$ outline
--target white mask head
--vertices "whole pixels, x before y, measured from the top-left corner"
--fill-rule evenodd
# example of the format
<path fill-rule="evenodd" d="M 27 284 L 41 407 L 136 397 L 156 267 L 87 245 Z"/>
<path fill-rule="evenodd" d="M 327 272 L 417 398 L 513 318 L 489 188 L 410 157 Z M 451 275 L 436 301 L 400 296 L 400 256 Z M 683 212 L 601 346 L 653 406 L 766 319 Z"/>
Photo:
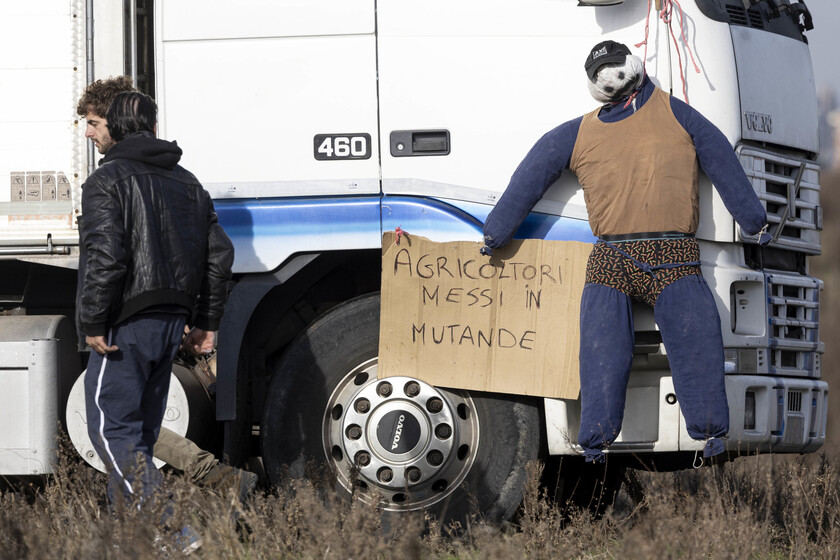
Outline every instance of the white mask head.
<path fill-rule="evenodd" d="M 587 85 L 591 94 L 595 100 L 604 103 L 620 100 L 630 94 L 642 84 L 644 77 L 644 66 L 640 58 L 634 55 L 626 55 L 624 63 L 606 64 L 599 68 L 594 80 L 587 80 Z"/>

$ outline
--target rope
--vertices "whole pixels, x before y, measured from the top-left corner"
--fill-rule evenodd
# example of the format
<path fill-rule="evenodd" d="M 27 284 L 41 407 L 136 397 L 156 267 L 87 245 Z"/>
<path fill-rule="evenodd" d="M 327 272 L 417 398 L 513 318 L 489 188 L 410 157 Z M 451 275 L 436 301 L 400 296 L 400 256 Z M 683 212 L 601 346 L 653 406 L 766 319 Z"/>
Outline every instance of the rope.
<path fill-rule="evenodd" d="M 659 18 L 667 25 L 677 52 L 679 70 L 685 102 L 689 103 L 687 88 L 678 41 L 671 25 L 674 6 L 675 3 L 679 11 L 679 19 L 680 35 L 694 67 L 696 73 L 700 74 L 700 70 L 695 60 L 685 33 L 685 19 L 683 10 L 678 0 L 662 0 L 662 8 L 659 14 Z M 643 63 L 646 64 L 647 58 L 647 51 L 649 35 L 649 23 L 651 7 L 651 0 L 648 0 L 648 8 L 645 27 L 645 36 L 642 42 L 635 44 L 637 49 L 643 45 L 645 46 Z"/>
<path fill-rule="evenodd" d="M 640 90 L 641 89 L 637 89 L 629 96 L 626 102 L 623 107 L 625 109 L 632 103 L 633 103 L 634 111 L 636 110 L 635 99 Z"/>
<path fill-rule="evenodd" d="M 635 47 L 638 48 L 644 45 L 644 52 L 643 65 L 646 64 L 647 56 L 647 49 L 649 33 L 649 22 L 650 16 L 651 0 L 648 0 L 648 4 L 645 28 L 644 40 L 642 42 L 635 44 Z"/>

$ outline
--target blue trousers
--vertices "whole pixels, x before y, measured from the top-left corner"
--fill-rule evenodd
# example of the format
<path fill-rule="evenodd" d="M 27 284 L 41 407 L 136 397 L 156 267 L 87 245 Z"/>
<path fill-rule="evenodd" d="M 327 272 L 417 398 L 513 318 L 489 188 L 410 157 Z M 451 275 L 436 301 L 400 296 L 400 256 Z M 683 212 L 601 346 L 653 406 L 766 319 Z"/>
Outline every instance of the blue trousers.
<path fill-rule="evenodd" d="M 164 415 L 169 387 L 172 364 L 183 336 L 186 316 L 172 313 L 150 313 L 136 315 L 111 328 L 106 337 L 109 345 L 116 345 L 120 350 L 104 355 L 92 351 L 85 376 L 86 417 L 89 436 L 97 452 L 107 467 L 109 475 L 108 496 L 112 504 L 120 492 L 125 499 L 143 501 L 151 497 L 158 489 L 162 479 L 152 460 L 152 453 Z"/>
<path fill-rule="evenodd" d="M 724 383 L 724 356 L 719 316 L 711 291 L 702 276 L 690 275 L 679 279 L 665 287 L 656 300 L 654 313 L 667 353 L 675 389 L 689 435 L 698 440 L 721 437 L 729 431 L 729 412 Z M 581 424 L 578 439 L 587 461 L 604 461 L 603 449 L 615 440 L 621 428 L 625 408 L 626 392 L 633 357 L 634 331 L 631 298 L 619 290 L 599 284 L 585 284 L 581 302 L 580 378 L 581 382 Z M 704 451 L 704 455 L 709 456 L 723 451 L 723 444 L 718 440 Z"/>

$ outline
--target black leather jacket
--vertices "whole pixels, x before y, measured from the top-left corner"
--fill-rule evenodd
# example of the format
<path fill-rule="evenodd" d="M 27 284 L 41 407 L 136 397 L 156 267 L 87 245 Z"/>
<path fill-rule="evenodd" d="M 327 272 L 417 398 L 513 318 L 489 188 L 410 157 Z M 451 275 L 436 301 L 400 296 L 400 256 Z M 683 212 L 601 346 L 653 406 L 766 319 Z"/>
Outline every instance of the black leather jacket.
<path fill-rule="evenodd" d="M 192 315 L 191 324 L 202 329 L 214 331 L 218 329 L 232 275 L 233 245 L 218 222 L 211 198 L 194 176 L 177 164 L 182 152 L 175 143 L 157 139 L 150 133 L 131 133 L 107 152 L 101 164 L 83 185 L 80 225 L 80 243 L 81 249 L 77 311 L 79 328 L 87 336 L 105 335 L 110 327 L 137 313 L 150 308 L 175 310 L 184 309 Z"/>

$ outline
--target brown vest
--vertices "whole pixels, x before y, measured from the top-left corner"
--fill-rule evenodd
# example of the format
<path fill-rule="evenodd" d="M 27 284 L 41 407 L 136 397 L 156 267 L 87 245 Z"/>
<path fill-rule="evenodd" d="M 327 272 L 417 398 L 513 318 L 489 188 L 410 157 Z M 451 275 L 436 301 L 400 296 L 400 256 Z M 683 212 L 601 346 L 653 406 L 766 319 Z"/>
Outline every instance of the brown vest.
<path fill-rule="evenodd" d="M 600 109 L 583 116 L 569 167 L 577 174 L 583 190 L 591 228 L 596 236 L 646 232 L 673 231 L 694 234 L 698 224 L 698 168 L 694 143 L 671 111 L 669 96 L 658 87 L 645 104 L 633 115 L 615 123 L 602 123 L 597 116 Z"/>

